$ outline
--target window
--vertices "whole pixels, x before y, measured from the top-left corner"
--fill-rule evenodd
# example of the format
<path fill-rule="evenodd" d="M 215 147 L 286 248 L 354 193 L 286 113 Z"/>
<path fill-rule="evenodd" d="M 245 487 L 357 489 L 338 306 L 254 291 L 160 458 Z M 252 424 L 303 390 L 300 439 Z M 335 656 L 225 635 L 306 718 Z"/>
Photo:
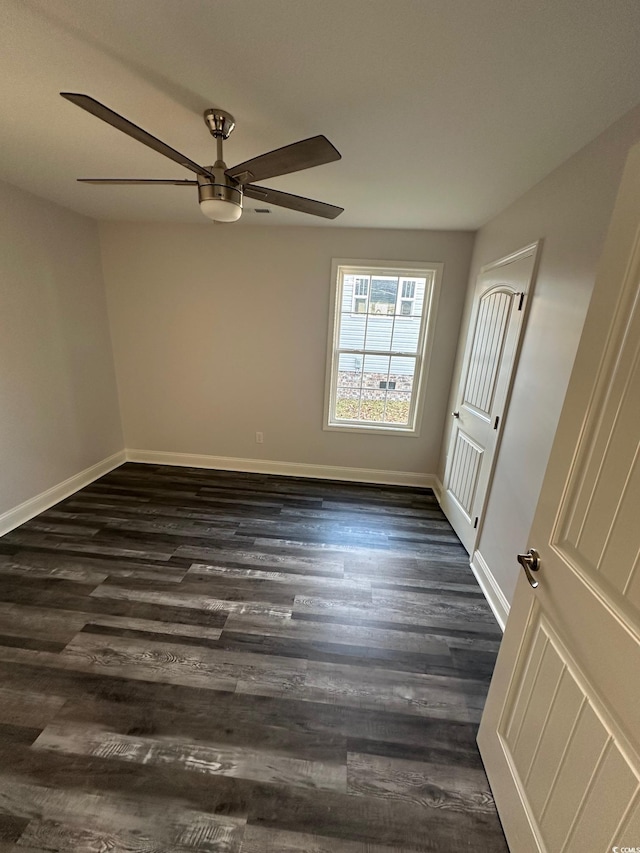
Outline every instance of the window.
<path fill-rule="evenodd" d="M 335 260 L 333 266 L 334 297 L 328 349 L 325 412 L 325 429 L 391 433 L 417 434 L 420 417 L 421 390 L 424 383 L 442 264 L 429 264 Z"/>

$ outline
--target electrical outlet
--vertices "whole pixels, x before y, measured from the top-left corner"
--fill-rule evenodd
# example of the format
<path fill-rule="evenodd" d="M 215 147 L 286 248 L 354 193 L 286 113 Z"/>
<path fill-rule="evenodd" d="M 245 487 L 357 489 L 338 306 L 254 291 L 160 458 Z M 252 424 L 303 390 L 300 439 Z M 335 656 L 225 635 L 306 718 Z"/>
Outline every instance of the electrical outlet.
<path fill-rule="evenodd" d="M 261 444 L 264 442 L 264 436 L 263 432 L 259 431 L 257 431 L 255 435 L 255 439 L 256 443 Z"/>

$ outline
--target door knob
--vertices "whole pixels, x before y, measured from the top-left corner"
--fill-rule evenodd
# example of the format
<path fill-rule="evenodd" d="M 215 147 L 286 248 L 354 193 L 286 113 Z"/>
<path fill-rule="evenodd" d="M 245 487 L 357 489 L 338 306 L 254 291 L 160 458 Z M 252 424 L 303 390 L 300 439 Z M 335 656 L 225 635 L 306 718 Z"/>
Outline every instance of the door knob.
<path fill-rule="evenodd" d="M 526 554 L 518 554 L 517 559 L 524 571 L 530 586 L 534 589 L 538 587 L 539 583 L 537 579 L 535 579 L 531 573 L 539 571 L 540 567 L 540 559 L 539 554 L 535 549 L 531 548 Z"/>
<path fill-rule="evenodd" d="M 460 415 L 459 411 L 455 411 L 451 413 L 454 418 L 459 418 L 460 416 Z"/>

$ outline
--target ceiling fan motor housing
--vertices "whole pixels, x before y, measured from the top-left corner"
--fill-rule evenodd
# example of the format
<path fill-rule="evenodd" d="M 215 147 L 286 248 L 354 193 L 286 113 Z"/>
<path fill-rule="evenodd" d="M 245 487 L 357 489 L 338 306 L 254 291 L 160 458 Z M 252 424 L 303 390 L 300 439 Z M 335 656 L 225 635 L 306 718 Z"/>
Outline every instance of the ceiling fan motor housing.
<path fill-rule="evenodd" d="M 226 209 L 229 215 L 227 221 L 233 221 L 241 216 L 243 195 L 241 186 L 225 174 L 225 164 L 221 163 L 208 168 L 215 177 L 211 178 L 206 176 L 198 175 L 198 193 L 201 209 L 205 212 L 208 207 L 221 211 Z"/>

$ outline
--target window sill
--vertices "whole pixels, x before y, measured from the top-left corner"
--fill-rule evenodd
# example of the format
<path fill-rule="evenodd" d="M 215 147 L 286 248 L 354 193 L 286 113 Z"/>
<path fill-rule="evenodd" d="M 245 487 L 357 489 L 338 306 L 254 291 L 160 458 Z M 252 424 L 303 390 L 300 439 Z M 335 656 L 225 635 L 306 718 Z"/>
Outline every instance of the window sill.
<path fill-rule="evenodd" d="M 378 435 L 389 435 L 405 437 L 419 437 L 419 428 L 383 426 L 374 425 L 368 426 L 360 423 L 352 425 L 333 423 L 326 423 L 322 426 L 324 431 L 331 431 L 347 433 L 369 434 Z"/>

